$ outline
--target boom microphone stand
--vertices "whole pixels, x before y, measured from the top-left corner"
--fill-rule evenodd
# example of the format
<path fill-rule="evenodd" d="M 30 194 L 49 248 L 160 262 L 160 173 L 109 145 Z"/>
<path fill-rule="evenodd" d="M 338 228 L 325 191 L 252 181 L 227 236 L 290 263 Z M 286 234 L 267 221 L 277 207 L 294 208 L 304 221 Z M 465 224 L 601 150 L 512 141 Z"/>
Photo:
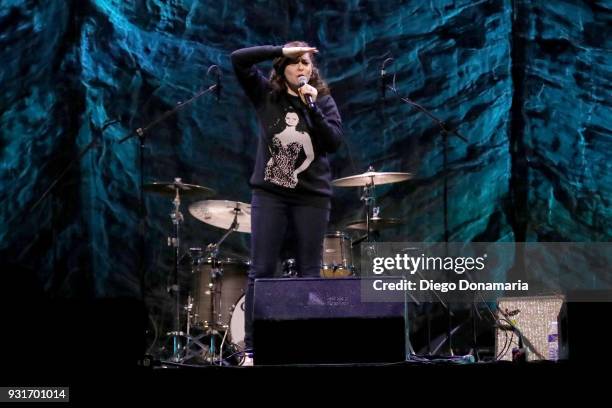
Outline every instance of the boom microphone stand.
<path fill-rule="evenodd" d="M 438 127 L 443 139 L 443 208 L 444 230 L 444 239 L 446 251 L 448 253 L 449 232 L 448 221 L 448 139 L 449 135 L 454 135 L 466 143 L 468 143 L 467 138 L 462 135 L 455 129 L 449 128 L 446 123 L 437 117 L 425 108 L 407 97 L 402 97 L 399 93 L 395 85 L 395 74 L 393 77 L 392 85 L 387 85 L 384 67 L 389 60 L 388 58 L 383 64 L 383 68 L 381 72 L 382 89 L 389 89 L 397 96 L 400 101 L 415 108 L 430 118 Z M 449 355 L 453 356 L 452 343 L 452 318 L 453 314 L 450 308 L 450 304 L 445 308 L 448 322 L 447 329 L 447 333 L 448 349 Z M 474 319 L 474 304 L 471 310 L 472 319 Z M 428 327 L 429 325 L 429 314 L 428 316 Z M 474 351 L 476 352 L 475 344 Z"/>

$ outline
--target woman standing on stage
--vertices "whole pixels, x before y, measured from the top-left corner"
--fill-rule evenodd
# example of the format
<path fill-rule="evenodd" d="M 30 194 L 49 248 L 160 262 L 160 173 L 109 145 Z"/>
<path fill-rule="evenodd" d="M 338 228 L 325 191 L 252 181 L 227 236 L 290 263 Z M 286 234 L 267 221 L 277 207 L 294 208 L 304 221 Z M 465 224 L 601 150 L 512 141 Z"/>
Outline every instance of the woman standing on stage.
<path fill-rule="evenodd" d="M 232 65 L 242 87 L 254 106 L 261 125 L 254 170 L 250 180 L 252 191 L 252 208 L 251 265 L 245 302 L 245 344 L 248 357 L 246 364 L 252 363 L 253 343 L 253 291 L 255 278 L 273 278 L 288 228 L 292 229 L 295 237 L 296 267 L 301 277 L 317 277 L 320 273 L 323 242 L 329 218 L 332 191 L 330 166 L 327 155 L 336 151 L 342 143 L 343 133 L 340 115 L 327 86 L 320 76 L 314 60 L 317 49 L 297 40 L 281 46 L 262 46 L 240 49 L 231 54 Z M 273 71 L 268 79 L 254 64 L 273 59 Z"/>

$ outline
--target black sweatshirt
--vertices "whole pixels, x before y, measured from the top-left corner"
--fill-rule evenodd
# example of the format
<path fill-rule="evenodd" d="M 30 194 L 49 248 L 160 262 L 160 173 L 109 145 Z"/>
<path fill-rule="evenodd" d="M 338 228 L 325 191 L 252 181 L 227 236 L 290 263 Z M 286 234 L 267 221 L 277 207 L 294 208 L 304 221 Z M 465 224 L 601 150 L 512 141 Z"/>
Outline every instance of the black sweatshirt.
<path fill-rule="evenodd" d="M 334 100 L 330 95 L 319 95 L 315 103 L 315 109 L 309 109 L 298 97 L 288 94 L 285 90 L 274 92 L 270 82 L 254 64 L 282 56 L 282 46 L 259 46 L 234 51 L 231 56 L 233 67 L 243 89 L 255 107 L 261 126 L 254 171 L 250 180 L 251 187 L 257 192 L 277 194 L 294 203 L 327 207 L 332 193 L 330 167 L 327 154 L 335 152 L 341 144 L 343 135 L 341 119 Z"/>

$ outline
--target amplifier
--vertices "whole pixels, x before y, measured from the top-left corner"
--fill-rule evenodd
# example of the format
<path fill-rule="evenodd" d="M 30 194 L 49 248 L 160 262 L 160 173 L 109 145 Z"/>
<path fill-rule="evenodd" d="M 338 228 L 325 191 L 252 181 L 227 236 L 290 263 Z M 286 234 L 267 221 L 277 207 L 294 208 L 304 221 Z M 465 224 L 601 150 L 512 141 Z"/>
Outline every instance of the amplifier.
<path fill-rule="evenodd" d="M 500 320 L 496 329 L 495 350 L 497 358 L 501 360 L 512 360 L 512 350 L 519 347 L 519 336 L 520 334 L 523 346 L 527 351 L 527 361 L 542 360 L 555 360 L 566 357 L 560 340 L 565 310 L 565 296 L 536 296 L 534 297 L 505 297 L 498 300 L 497 316 Z M 511 324 L 504 320 L 509 320 Z"/>

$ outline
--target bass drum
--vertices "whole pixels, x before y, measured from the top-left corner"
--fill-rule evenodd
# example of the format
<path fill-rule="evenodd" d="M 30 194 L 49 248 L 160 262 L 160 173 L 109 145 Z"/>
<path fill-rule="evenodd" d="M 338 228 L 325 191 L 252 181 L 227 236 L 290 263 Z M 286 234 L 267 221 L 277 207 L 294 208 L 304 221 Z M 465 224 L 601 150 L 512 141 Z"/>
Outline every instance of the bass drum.
<path fill-rule="evenodd" d="M 230 328 L 229 336 L 231 343 L 237 346 L 240 350 L 244 350 L 245 346 L 245 296 L 242 296 L 236 304 L 231 316 L 229 330 Z"/>

